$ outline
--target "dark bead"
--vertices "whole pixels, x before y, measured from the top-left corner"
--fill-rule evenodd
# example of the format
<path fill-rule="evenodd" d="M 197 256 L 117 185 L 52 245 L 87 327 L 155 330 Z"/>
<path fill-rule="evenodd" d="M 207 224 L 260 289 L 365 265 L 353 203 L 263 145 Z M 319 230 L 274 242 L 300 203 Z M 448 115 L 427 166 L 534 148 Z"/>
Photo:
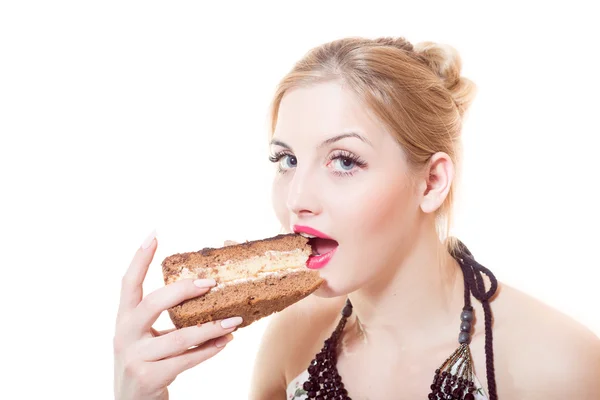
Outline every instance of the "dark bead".
<path fill-rule="evenodd" d="M 440 373 L 440 369 L 436 369 L 435 372 L 436 376 L 437 375 Z"/>
<path fill-rule="evenodd" d="M 307 394 L 309 398 L 315 398 L 316 396 L 316 392 L 314 391 L 308 391 Z"/>
<path fill-rule="evenodd" d="M 445 377 L 449 374 L 448 373 L 447 371 L 443 371 L 442 374 L 443 377 Z"/>
<path fill-rule="evenodd" d="M 471 393 L 469 393 L 464 396 L 464 400 L 474 400 L 475 398 L 473 394 Z"/>
<path fill-rule="evenodd" d="M 458 340 L 460 344 L 464 344 L 467 343 L 467 345 L 470 341 L 470 334 L 467 332 L 460 332 L 459 335 Z"/>
<path fill-rule="evenodd" d="M 428 395 L 428 399 L 433 400 L 435 400 L 435 395 L 432 393 L 431 393 Z"/>
<path fill-rule="evenodd" d="M 347 305 L 343 308 L 342 313 L 342 315 L 347 318 L 348 317 L 352 314 L 352 307 Z"/>
<path fill-rule="evenodd" d="M 461 320 L 470 322 L 473 321 L 473 311 L 470 311 L 466 310 L 461 313 Z"/>
<path fill-rule="evenodd" d="M 316 366 L 315 365 L 311 365 L 308 367 L 308 371 L 310 375 L 313 375 L 318 371 Z"/>
<path fill-rule="evenodd" d="M 308 391 L 312 390 L 312 384 L 310 382 L 306 381 L 303 385 L 303 389 L 308 392 Z"/>
<path fill-rule="evenodd" d="M 471 323 L 468 321 L 463 321 L 460 326 L 460 330 L 463 332 L 470 332 L 471 330 Z"/>

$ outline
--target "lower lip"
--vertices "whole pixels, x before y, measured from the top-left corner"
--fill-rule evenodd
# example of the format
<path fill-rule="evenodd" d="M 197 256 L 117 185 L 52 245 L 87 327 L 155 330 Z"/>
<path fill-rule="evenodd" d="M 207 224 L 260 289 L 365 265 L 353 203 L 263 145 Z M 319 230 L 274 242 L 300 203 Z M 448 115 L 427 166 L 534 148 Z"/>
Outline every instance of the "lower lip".
<path fill-rule="evenodd" d="M 326 253 L 321 255 L 311 255 L 308 259 L 306 264 L 307 268 L 312 269 L 320 269 L 326 266 L 336 251 L 338 249 L 336 248 Z"/>

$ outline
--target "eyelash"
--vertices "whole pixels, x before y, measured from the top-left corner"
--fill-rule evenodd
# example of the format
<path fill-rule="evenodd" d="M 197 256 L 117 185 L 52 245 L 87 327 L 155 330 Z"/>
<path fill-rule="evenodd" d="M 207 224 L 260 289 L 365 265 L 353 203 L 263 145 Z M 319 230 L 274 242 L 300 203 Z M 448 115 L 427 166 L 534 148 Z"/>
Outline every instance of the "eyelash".
<path fill-rule="evenodd" d="M 328 163 L 338 159 L 347 160 L 352 161 L 357 167 L 362 169 L 366 167 L 367 163 L 359 157 L 347 151 L 343 150 L 339 150 L 331 155 L 328 159 Z M 279 151 L 269 157 L 269 161 L 274 163 L 278 163 L 283 157 L 288 156 L 292 156 L 294 155 L 287 151 Z M 351 172 L 333 171 L 334 174 L 338 176 L 352 176 L 356 172 Z M 284 173 L 287 171 L 278 166 L 278 170 L 280 173 Z"/>

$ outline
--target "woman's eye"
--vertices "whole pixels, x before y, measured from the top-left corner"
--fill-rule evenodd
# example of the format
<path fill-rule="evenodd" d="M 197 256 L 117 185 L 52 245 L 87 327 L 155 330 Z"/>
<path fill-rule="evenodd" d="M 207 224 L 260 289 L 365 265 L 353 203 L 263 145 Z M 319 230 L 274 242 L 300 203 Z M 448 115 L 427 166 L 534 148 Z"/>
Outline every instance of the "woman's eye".
<path fill-rule="evenodd" d="M 280 161 L 280 168 L 282 169 L 286 169 L 295 168 L 297 165 L 297 160 L 295 156 L 289 155 L 284 155 Z"/>
<path fill-rule="evenodd" d="M 344 157 L 340 157 L 333 160 L 334 164 L 335 165 L 339 166 L 340 169 L 344 171 L 349 171 L 353 169 L 356 165 L 355 161 L 349 158 Z"/>

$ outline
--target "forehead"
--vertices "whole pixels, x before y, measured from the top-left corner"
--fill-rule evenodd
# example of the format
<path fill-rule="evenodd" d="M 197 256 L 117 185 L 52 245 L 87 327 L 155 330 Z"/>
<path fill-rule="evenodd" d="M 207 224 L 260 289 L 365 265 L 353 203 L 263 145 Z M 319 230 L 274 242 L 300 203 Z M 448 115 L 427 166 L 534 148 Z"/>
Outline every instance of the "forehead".
<path fill-rule="evenodd" d="M 273 137 L 291 142 L 300 138 L 304 140 L 316 140 L 320 141 L 328 137 L 349 132 L 357 132 L 365 136 L 374 144 L 381 142 L 388 134 L 378 121 L 366 108 L 355 94 L 336 81 L 321 83 L 306 87 L 295 88 L 287 92 L 282 99 L 279 110 L 276 128 Z"/>

